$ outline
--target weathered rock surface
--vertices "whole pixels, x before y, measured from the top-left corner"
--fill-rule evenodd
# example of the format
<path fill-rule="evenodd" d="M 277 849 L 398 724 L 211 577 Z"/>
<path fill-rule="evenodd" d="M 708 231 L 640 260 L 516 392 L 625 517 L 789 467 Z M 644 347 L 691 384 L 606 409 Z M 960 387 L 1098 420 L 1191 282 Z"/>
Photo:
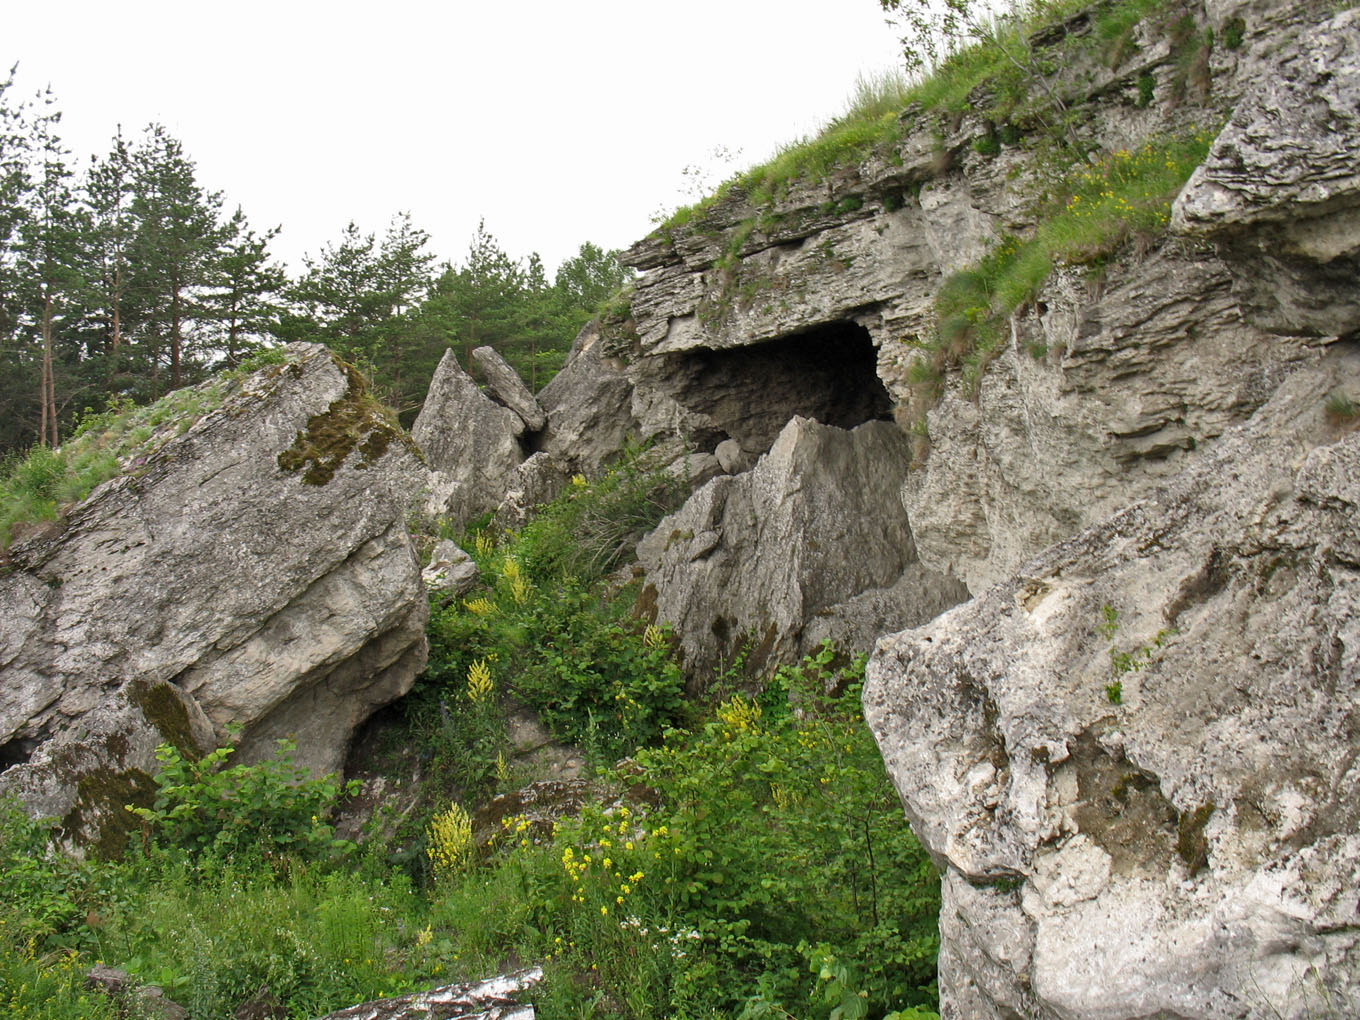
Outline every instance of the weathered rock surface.
<path fill-rule="evenodd" d="M 517 439 L 525 429 L 520 415 L 488 398 L 458 363 L 453 349 L 447 350 L 437 369 L 421 411 L 412 428 L 412 437 L 424 454 L 429 470 L 427 511 L 433 516 L 448 517 L 456 526 L 497 507 L 508 490 L 525 455 Z"/>
<path fill-rule="evenodd" d="M 11 569 L 0 577 L 0 764 L 0 789 L 31 796 L 34 813 L 56 813 L 71 830 L 93 838 L 109 803 L 120 809 L 156 765 L 149 750 L 167 739 L 190 754 L 224 738 L 228 722 L 243 726 L 237 746 L 244 760 L 272 753 L 275 737 L 296 736 L 298 762 L 320 773 L 340 766 L 352 729 L 375 709 L 406 692 L 425 662 L 428 607 L 404 518 L 425 473 L 403 433 L 366 393 L 362 379 L 318 345 L 293 345 L 286 362 L 239 381 L 204 384 L 226 388 L 221 404 L 177 436 L 174 421 L 162 427 L 172 435 L 135 471 L 105 483 L 70 511 L 59 534 L 17 543 L 10 549 Z"/>
<path fill-rule="evenodd" d="M 1183 469 L 1228 427 L 1246 419 L 1309 350 L 1298 338 L 1274 336 L 1243 320 L 1227 267 L 1204 250 L 1171 240 L 1141 257 L 1129 254 L 1109 265 L 1106 285 L 1094 295 L 1082 270 L 1061 271 L 1040 293 L 1044 314 L 1027 313 L 1016 318 L 1012 342 L 987 366 L 975 397 L 951 388 L 926 415 L 930 454 L 907 478 L 903 493 L 922 563 L 957 574 L 975 594 L 1003 578 L 1042 548 L 1098 521 Z"/>
<path fill-rule="evenodd" d="M 1360 351 L 1352 343 L 1295 372 L 1247 425 L 1225 432 L 1211 453 L 1145 499 L 1033 559 L 1014 577 L 922 628 L 882 639 L 870 664 L 864 707 L 915 830 L 945 871 L 940 984 L 946 1017 L 1187 1018 L 1350 1016 L 1360 1009 L 1360 810 L 1350 793 L 1360 776 L 1360 433 L 1325 414 L 1325 394 L 1360 389 Z"/>
<path fill-rule="evenodd" d="M 892 586 L 915 559 L 911 533 L 897 495 L 910 459 L 906 437 L 890 422 L 870 422 L 849 431 L 794 417 L 770 450 L 749 473 L 712 479 L 639 544 L 638 555 L 646 574 L 643 604 L 653 601 L 657 617 L 674 625 L 687 669 L 698 675 L 733 657 L 748 640 L 758 658 L 784 661 L 799 653 L 803 628 L 814 615 L 869 589 Z M 933 615 L 957 599 L 941 601 L 930 583 L 916 597 Z"/>
<path fill-rule="evenodd" d="M 422 580 L 429 592 L 448 598 L 455 598 L 465 593 L 475 586 L 480 577 L 480 572 L 470 555 L 450 540 L 442 540 L 436 546 L 426 567 L 422 572 Z"/>
<path fill-rule="evenodd" d="M 538 398 L 549 419 L 541 440 L 541 451 L 550 455 L 566 474 L 583 473 L 593 478 L 620 453 L 630 436 L 637 437 L 637 424 L 631 413 L 632 385 L 622 370 L 622 363 L 604 354 L 598 323 L 591 323 L 585 327 L 573 346 L 569 359 L 562 369 L 541 391 Z"/>
<path fill-rule="evenodd" d="M 537 507 L 549 502 L 557 496 L 567 482 L 567 476 L 557 462 L 547 453 L 541 451 L 532 455 L 519 466 L 496 510 L 495 519 L 503 527 L 520 528 L 529 518 Z"/>
<path fill-rule="evenodd" d="M 540 431 L 546 423 L 546 415 L 517 372 L 492 347 L 479 347 L 472 351 L 471 358 L 485 375 L 491 395 L 500 403 L 518 415 L 529 431 Z"/>
<path fill-rule="evenodd" d="M 1180 231 L 1215 241 L 1235 268 L 1236 292 L 1255 320 L 1276 331 L 1328 336 L 1360 329 L 1360 96 L 1360 11 L 1349 10 L 1308 31 L 1282 59 L 1259 78 L 1177 200 L 1173 220 Z"/>
<path fill-rule="evenodd" d="M 521 1001 L 529 989 L 543 979 L 542 968 L 534 967 L 472 984 L 453 984 L 413 995 L 378 1000 L 328 1014 L 318 1020 L 430 1020 L 435 1017 L 445 1020 L 533 1020 L 535 1013 L 533 1005 Z"/>

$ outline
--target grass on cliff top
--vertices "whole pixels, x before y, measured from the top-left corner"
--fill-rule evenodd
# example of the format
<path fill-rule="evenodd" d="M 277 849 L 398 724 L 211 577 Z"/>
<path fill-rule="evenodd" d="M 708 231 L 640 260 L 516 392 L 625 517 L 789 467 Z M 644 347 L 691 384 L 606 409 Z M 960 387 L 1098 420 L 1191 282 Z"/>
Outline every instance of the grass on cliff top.
<path fill-rule="evenodd" d="M 1039 221 L 1032 236 L 1026 240 L 1007 234 L 976 265 L 946 278 L 936 297 L 938 333 L 922 345 L 933 353 L 931 361 L 917 372 L 915 381 L 935 384 L 942 369 L 963 366 L 966 381 L 975 384 L 982 368 L 1009 334 L 1005 322 L 1018 309 L 1034 299 L 1057 265 L 1101 266 L 1125 242 L 1158 236 L 1168 225 L 1173 198 L 1206 155 L 1213 138 L 1205 131 L 1187 137 L 1152 139 L 1136 150 L 1120 150 L 1072 171 L 1039 210 Z"/>
<path fill-rule="evenodd" d="M 0 550 L 7 549 L 15 537 L 15 530 L 25 524 L 56 520 L 64 509 L 86 498 L 99 484 L 144 463 L 161 445 L 183 432 L 225 400 L 229 384 L 269 364 L 281 364 L 286 357 L 281 349 L 266 350 L 206 383 L 173 391 L 155 402 L 138 408 L 129 399 L 114 399 L 104 412 L 86 414 L 71 437 L 59 447 L 34 446 L 26 455 L 14 458 L 0 470 Z M 162 429 L 168 423 L 174 423 L 173 429 Z"/>
<path fill-rule="evenodd" d="M 981 85 L 988 85 L 986 107 L 975 111 L 997 122 L 1036 111 L 1045 100 L 1034 80 L 1034 74 L 1053 75 L 1066 47 L 1077 45 L 1098 61 L 1114 66 L 1128 56 L 1137 24 L 1158 11 L 1180 12 L 1182 0 L 1127 0 L 1093 3 L 1089 0 L 1018 0 L 1007 15 L 988 23 L 984 38 L 954 40 L 941 61 L 915 81 L 900 71 L 860 77 L 844 111 L 813 136 L 801 138 L 779 149 L 770 160 L 735 175 L 697 203 L 679 208 L 656 229 L 661 238 L 669 238 L 672 231 L 695 222 L 737 190 L 754 207 L 770 207 L 796 179 L 821 180 L 836 168 L 857 165 L 877 152 L 892 158 L 892 149 L 910 130 L 900 116 L 910 106 L 951 115 L 975 109 L 970 97 Z M 1031 49 L 1029 40 L 1035 32 L 1089 8 L 1092 12 L 1092 29 L 1078 40 L 1059 42 L 1057 50 L 1043 55 Z M 1056 121 L 1051 112 L 1039 118 Z"/>

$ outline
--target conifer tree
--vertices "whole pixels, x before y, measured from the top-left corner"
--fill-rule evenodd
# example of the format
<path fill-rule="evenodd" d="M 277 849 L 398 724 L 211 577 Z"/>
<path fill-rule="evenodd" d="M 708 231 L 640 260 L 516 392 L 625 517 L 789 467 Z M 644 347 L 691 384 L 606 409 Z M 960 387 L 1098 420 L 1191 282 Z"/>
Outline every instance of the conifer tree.
<path fill-rule="evenodd" d="M 234 367 L 276 329 L 281 310 L 280 297 L 287 283 L 286 274 L 279 265 L 270 261 L 268 244 L 281 231 L 278 226 L 259 235 L 250 229 L 243 211 L 239 206 L 223 227 L 224 241 L 208 263 L 203 303 L 206 317 L 212 322 L 225 365 Z"/>
<path fill-rule="evenodd" d="M 183 371 L 190 324 L 206 316 L 197 301 L 199 288 L 205 286 L 223 231 L 218 221 L 222 202 L 221 193 L 205 191 L 195 180 L 195 164 L 185 155 L 181 143 L 169 135 L 161 125 L 153 124 L 133 157 L 134 179 L 133 209 L 138 221 L 132 248 L 136 270 L 133 285 L 142 304 L 145 333 L 154 381 L 167 346 L 172 388 L 183 384 Z"/>

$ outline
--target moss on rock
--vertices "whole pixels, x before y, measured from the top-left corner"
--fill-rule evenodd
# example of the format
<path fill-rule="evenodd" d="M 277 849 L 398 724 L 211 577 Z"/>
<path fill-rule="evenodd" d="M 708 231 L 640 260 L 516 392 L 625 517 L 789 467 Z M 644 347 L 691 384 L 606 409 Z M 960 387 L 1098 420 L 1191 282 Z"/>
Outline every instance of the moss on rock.
<path fill-rule="evenodd" d="M 393 441 L 403 443 L 415 456 L 420 457 L 418 450 L 387 407 L 371 395 L 365 380 L 354 367 L 336 359 L 336 363 L 347 376 L 349 385 L 344 395 L 331 403 L 327 410 L 312 416 L 308 421 L 305 431 L 299 430 L 292 446 L 278 455 L 279 468 L 289 472 L 303 472 L 302 482 L 312 485 L 326 485 L 353 451 L 359 453 L 358 467 L 365 468 L 384 456 Z"/>

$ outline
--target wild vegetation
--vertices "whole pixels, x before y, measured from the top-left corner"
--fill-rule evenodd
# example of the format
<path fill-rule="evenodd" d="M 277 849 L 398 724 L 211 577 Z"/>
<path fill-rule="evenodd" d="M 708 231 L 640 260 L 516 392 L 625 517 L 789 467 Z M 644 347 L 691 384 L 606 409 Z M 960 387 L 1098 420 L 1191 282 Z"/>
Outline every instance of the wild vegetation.
<path fill-rule="evenodd" d="M 112 1015 L 77 979 L 83 968 L 100 959 L 164 989 L 199 1019 L 226 1017 L 264 986 L 290 1017 L 305 1018 L 378 996 L 496 972 L 522 961 L 546 961 L 547 979 L 537 994 L 541 1015 L 647 1017 L 932 1015 L 938 881 L 911 835 L 858 707 L 863 660 L 846 661 L 830 648 L 760 684 L 747 680 L 737 664 L 709 682 L 713 694 L 701 703 L 688 701 L 667 631 L 628 614 L 636 593 L 609 575 L 638 533 L 674 504 L 678 484 L 639 452 L 595 485 L 580 479 L 521 532 L 465 537 L 483 572 L 483 584 L 456 602 L 433 606 L 431 666 L 408 700 L 391 741 L 424 762 L 420 810 L 392 829 L 381 815 L 359 844 L 335 838 L 331 816 L 350 791 L 335 778 L 307 779 L 293 765 L 286 741 L 274 761 L 235 766 L 229 745 L 195 761 L 162 747 L 153 804 L 133 811 L 140 837 L 124 859 L 75 862 L 55 851 L 54 832 L 8 806 L 0 831 L 0 997 L 16 1016 L 47 1018 Z M 506 738 L 506 716 L 518 705 L 532 705 L 557 736 L 583 747 L 596 774 L 585 808 L 555 820 L 515 815 L 476 822 L 479 804 L 530 779 Z"/>
<path fill-rule="evenodd" d="M 351 790 L 337 779 L 301 777 L 283 744 L 275 761 L 234 766 L 228 746 L 195 761 L 162 748 L 154 804 L 133 811 L 141 838 L 123 859 L 75 861 L 57 851 L 62 834 L 6 805 L 0 818 L 0 1000 L 12 1015 L 48 1018 L 115 1016 L 113 1006 L 83 988 L 82 970 L 99 959 L 162 987 L 197 1018 L 227 1017 L 263 987 L 289 1017 L 310 1017 L 366 999 L 543 960 L 548 978 L 536 994 L 542 1016 L 924 1019 L 933 1016 L 938 878 L 910 832 L 858 708 L 863 664 L 828 647 L 796 666 L 756 679 L 732 662 L 691 699 L 667 629 L 632 615 L 636 592 L 618 572 L 638 536 L 674 505 L 683 488 L 635 451 L 601 480 L 578 479 L 519 532 L 474 529 L 459 536 L 480 567 L 482 584 L 459 600 L 432 603 L 430 666 L 392 724 L 387 753 L 420 762 L 417 808 L 400 821 L 379 815 L 359 842 L 338 839 L 332 824 Z M 499 346 L 535 387 L 547 380 L 585 316 L 626 279 L 616 255 L 585 244 L 549 285 L 541 261 L 511 259 L 481 227 L 463 264 L 434 267 L 424 233 L 400 215 L 381 239 L 351 225 L 291 282 L 269 264 L 266 242 L 193 182 L 193 165 L 161 128 L 115 149 L 81 185 L 37 167 L 67 157 L 42 115 L 0 102 L 0 200 L 8 421 L 0 448 L 45 443 L 12 463 L 0 491 L 0 541 L 8 545 L 15 522 L 49 519 L 117 471 L 135 470 L 163 438 L 215 407 L 234 377 L 130 406 L 222 366 L 258 367 L 249 352 L 276 339 L 320 339 L 374 374 L 381 393 L 410 419 L 434 364 L 448 347 Z M 977 112 L 987 127 L 972 145 L 978 157 L 1024 145 L 1041 171 L 1031 232 L 1005 237 L 975 266 L 948 279 L 938 295 L 939 332 L 917 340 L 916 384 L 937 390 L 949 370 L 975 382 L 1006 335 L 1006 323 L 1061 265 L 1098 268 L 1116 252 L 1164 229 L 1170 198 L 1205 153 L 1205 134 L 1152 138 L 1136 149 L 1103 151 L 1083 136 L 1080 97 L 1052 91 L 1054 51 L 1034 44 L 1035 29 L 1073 14 L 1077 0 L 1038 0 L 992 22 L 951 0 L 952 30 L 972 40 L 927 54 L 930 74 L 864 80 L 843 117 L 666 220 L 660 235 L 698 228 L 717 203 L 740 194 L 757 212 L 728 236 L 730 261 L 794 180 L 816 180 L 876 154 L 888 160 L 910 126 L 900 114 Z M 585 808 L 551 819 L 512 814 L 490 822 L 478 809 L 533 777 L 515 757 L 507 718 L 523 706 L 587 756 L 595 781 Z M 1072 43 L 1108 67 L 1124 61 L 1138 25 L 1154 21 L 1177 48 L 1171 91 L 1199 88 L 1210 44 L 1175 0 L 1096 5 L 1091 30 Z M 205 240 L 193 281 L 177 290 L 162 277 L 133 278 L 129 251 L 164 241 L 150 181 L 178 173 Z M 62 209 L 103 247 L 67 246 L 73 231 L 42 233 Z M 1357 418 L 1352 400 L 1336 393 L 1326 412 L 1339 425 Z M 1139 79 L 1137 101 L 1146 106 L 1164 85 Z"/>

